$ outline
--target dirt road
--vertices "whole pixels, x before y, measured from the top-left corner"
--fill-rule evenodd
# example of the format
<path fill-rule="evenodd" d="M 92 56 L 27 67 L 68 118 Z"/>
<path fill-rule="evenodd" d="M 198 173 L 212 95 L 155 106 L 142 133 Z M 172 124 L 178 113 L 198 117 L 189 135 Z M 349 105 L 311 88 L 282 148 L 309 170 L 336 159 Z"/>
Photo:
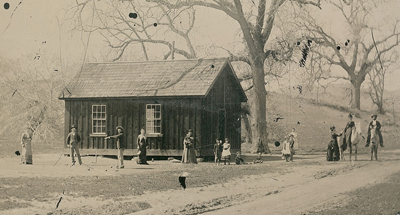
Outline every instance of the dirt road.
<path fill-rule="evenodd" d="M 86 166 L 69 167 L 62 164 L 53 165 L 58 156 L 54 155 L 50 160 L 36 156 L 36 162 L 32 167 L 22 166 L 11 166 L 14 160 L 6 159 L 1 162 L 0 192 L 9 194 L 0 196 L 0 214 L 132 214 L 136 215 L 147 214 L 306 214 L 310 211 L 324 210 L 335 207 L 347 205 L 349 198 L 347 192 L 385 182 L 389 176 L 400 171 L 400 151 L 381 151 L 380 156 L 380 161 L 369 161 L 369 154 L 361 154 L 356 162 L 345 161 L 335 162 L 326 162 L 324 155 L 296 155 L 294 162 L 287 163 L 276 156 L 265 157 L 266 161 L 260 164 L 216 166 L 211 163 L 202 163 L 194 166 L 190 166 L 163 161 L 157 161 L 148 166 L 138 166 L 127 162 L 125 170 L 116 171 L 109 165 L 115 162 L 111 159 L 99 158 L 96 164 L 93 157 L 85 157 L 83 162 L 90 163 L 91 169 Z M 37 193 L 25 193 L 30 198 L 12 193 L 19 191 L 18 187 L 24 187 L 17 182 L 19 177 L 35 180 L 39 186 L 31 182 L 28 187 L 39 187 L 34 189 Z M 177 176 L 182 172 L 188 172 L 187 184 L 188 188 L 184 190 L 178 186 Z M 61 182 L 63 190 L 70 190 L 62 195 L 62 201 L 57 209 L 54 208 L 61 195 L 54 192 L 61 189 L 56 188 Z M 64 181 L 75 180 L 75 184 L 64 183 Z M 40 187 L 40 183 L 46 183 L 44 187 Z M 77 191 L 71 188 L 76 185 Z M 145 184 L 140 181 L 145 179 Z"/>
<path fill-rule="evenodd" d="M 307 161 L 301 160 L 296 162 L 305 165 L 295 165 L 288 163 L 286 168 L 282 167 L 283 172 L 253 176 L 220 185 L 216 185 L 206 188 L 198 188 L 190 189 L 185 192 L 175 193 L 160 193 L 145 200 L 154 207 L 134 214 L 196 214 L 200 213 L 211 214 L 305 214 L 309 211 L 324 209 L 340 205 L 345 205 L 348 196 L 344 193 L 363 187 L 378 183 L 384 183 L 389 175 L 400 171 L 399 158 L 398 154 L 387 153 L 385 157 L 378 162 L 366 160 L 363 155 L 362 160 L 355 162 L 348 161 L 332 163 L 321 162 L 321 157 L 314 157 Z"/>

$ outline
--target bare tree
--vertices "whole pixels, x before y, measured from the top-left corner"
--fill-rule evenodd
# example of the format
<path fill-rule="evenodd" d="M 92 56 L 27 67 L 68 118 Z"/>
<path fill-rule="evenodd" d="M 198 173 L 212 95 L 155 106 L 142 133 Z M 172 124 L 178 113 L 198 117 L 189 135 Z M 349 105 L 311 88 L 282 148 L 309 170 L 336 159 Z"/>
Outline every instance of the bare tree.
<path fill-rule="evenodd" d="M 62 78 L 60 72 L 61 68 L 52 63 L 57 61 L 49 60 L 42 56 L 36 55 L 33 61 L 33 57 L 23 56 L 17 60 L 13 60 L 2 58 L 0 60 L 0 65 L 3 76 L 0 79 L 0 85 L 2 89 L 2 101 L 1 110 L 2 114 L 0 119 L 5 125 L 0 129 L 0 133 L 3 137 L 14 139 L 14 143 L 20 143 L 17 140 L 21 133 L 26 127 L 30 127 L 34 132 L 35 143 L 42 143 L 37 145 L 45 146 L 47 144 L 51 145 L 62 136 L 62 122 L 59 117 L 63 110 L 63 103 L 56 102 L 62 86 Z"/>
<path fill-rule="evenodd" d="M 171 9 L 161 4 L 151 3 L 148 1 L 110 1 L 99 2 L 90 0 L 84 0 L 71 7 L 67 12 L 67 16 L 74 21 L 73 30 L 90 33 L 97 32 L 101 34 L 113 53 L 110 53 L 112 62 L 119 60 L 123 57 L 127 57 L 146 60 L 158 58 L 167 59 L 173 54 L 180 55 L 184 58 L 188 59 L 197 57 L 194 46 L 189 38 L 189 34 L 192 30 L 195 22 L 195 16 L 196 12 L 191 6 L 183 7 L 179 9 Z M 151 54 L 154 56 L 149 56 L 149 49 L 158 50 L 158 53 L 163 53 L 163 56 L 155 56 L 154 50 Z M 182 42 L 175 44 L 173 40 L 178 40 Z M 137 52 L 138 48 L 142 52 Z"/>
<path fill-rule="evenodd" d="M 304 36 L 316 43 L 316 45 L 324 48 L 323 50 L 317 49 L 312 49 L 313 52 L 319 55 L 321 59 L 327 60 L 331 65 L 338 66 L 347 72 L 348 78 L 352 85 L 352 94 L 351 103 L 353 108 L 360 109 L 360 88 L 366 76 L 379 61 L 379 56 L 390 52 L 399 45 L 399 39 L 400 33 L 398 29 L 399 21 L 395 19 L 393 23 L 379 23 L 374 25 L 371 20 L 373 16 L 371 14 L 383 3 L 366 0 L 356 0 L 346 1 L 326 0 L 324 5 L 332 12 L 332 10 L 337 12 L 336 20 L 341 23 L 341 31 L 348 30 L 349 37 L 342 41 L 334 38 L 340 37 L 328 29 L 327 30 L 325 25 L 311 15 L 309 10 L 297 17 L 300 20 L 298 25 L 305 34 Z M 380 31 L 375 41 L 372 30 Z M 379 50 L 379 55 L 376 54 L 376 46 Z M 382 61 L 388 60 L 383 58 Z M 389 30 L 387 26 L 391 26 Z"/>
<path fill-rule="evenodd" d="M 265 80 L 266 72 L 265 63 L 267 59 L 281 60 L 285 58 L 290 58 L 286 52 L 290 51 L 290 44 L 277 41 L 273 41 L 279 45 L 268 45 L 279 9 L 282 8 L 285 3 L 295 5 L 310 5 L 320 7 L 320 0 L 272 0 L 268 5 L 266 0 L 254 1 L 244 1 L 236 0 L 232 1 L 220 0 L 210 0 L 206 1 L 190 0 L 178 0 L 174 1 L 158 0 L 146 0 L 147 8 L 145 11 L 138 12 L 142 8 L 137 6 L 140 1 L 129 1 L 129 7 L 134 9 L 140 17 L 148 13 L 147 17 L 155 13 L 149 11 L 159 11 L 157 16 L 153 16 L 157 21 L 158 25 L 166 26 L 168 31 L 176 34 L 182 37 L 186 43 L 186 49 L 180 49 L 164 39 L 155 38 L 158 34 L 154 35 L 149 33 L 149 29 L 154 23 L 148 23 L 148 19 L 138 19 L 138 21 L 128 20 L 126 13 L 121 13 L 119 9 L 115 7 L 111 7 L 113 11 L 102 13 L 96 11 L 97 16 L 108 16 L 106 19 L 113 23 L 113 27 L 106 23 L 105 18 L 99 20 L 108 27 L 99 27 L 89 29 L 98 29 L 105 30 L 114 37 L 112 40 L 107 40 L 111 48 L 115 48 L 119 50 L 119 54 L 116 60 L 125 53 L 129 45 L 133 43 L 145 44 L 152 43 L 167 46 L 169 50 L 188 58 L 196 57 L 196 53 L 190 42 L 189 34 L 195 20 L 194 12 L 196 7 L 204 7 L 217 10 L 222 12 L 239 24 L 240 29 L 246 48 L 245 54 L 237 55 L 229 52 L 231 61 L 241 61 L 247 63 L 251 68 L 252 73 L 250 77 L 252 81 L 252 87 L 254 91 L 254 110 L 252 117 L 256 120 L 255 125 L 255 134 L 254 140 L 260 139 L 267 144 L 268 135 L 266 131 L 267 126 L 266 119 L 266 97 Z M 185 30 L 178 29 L 176 24 L 179 19 L 175 18 L 188 11 L 192 11 L 187 15 L 192 19 L 184 19 L 189 21 L 186 26 Z M 96 9 L 95 2 L 89 0 L 77 4 L 74 11 L 79 14 L 91 3 L 93 11 Z M 125 0 L 114 4 L 127 4 Z M 143 51 L 146 56 L 146 49 L 143 45 Z M 169 56 L 168 52 L 165 56 Z"/>
<path fill-rule="evenodd" d="M 391 56 L 384 58 L 387 59 L 384 63 L 374 65 L 373 69 L 370 71 L 368 75 L 370 83 L 369 84 L 369 95 L 373 104 L 377 106 L 377 111 L 381 114 L 385 114 L 384 104 L 385 98 L 384 100 L 385 84 L 385 77 L 388 71 L 389 69 L 389 71 L 395 67 L 398 56 L 396 52 L 393 52 Z"/>

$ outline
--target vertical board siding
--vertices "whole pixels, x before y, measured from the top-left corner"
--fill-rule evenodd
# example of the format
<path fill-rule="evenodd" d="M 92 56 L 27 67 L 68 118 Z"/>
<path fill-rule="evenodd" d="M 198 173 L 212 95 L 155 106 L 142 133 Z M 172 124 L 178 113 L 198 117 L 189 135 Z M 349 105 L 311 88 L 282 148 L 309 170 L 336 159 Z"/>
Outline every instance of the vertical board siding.
<path fill-rule="evenodd" d="M 100 99 L 78 100 L 65 100 L 65 125 L 64 132 L 65 138 L 70 131 L 69 127 L 73 124 L 77 125 L 83 140 L 80 148 L 87 149 L 116 149 L 116 139 L 105 141 L 103 136 L 91 136 L 92 132 L 92 104 L 102 104 L 106 105 L 106 130 L 107 135 L 112 135 L 116 134 L 116 126 L 120 125 L 125 128 L 125 140 L 127 149 L 137 149 L 136 139 L 140 132 L 141 127 L 146 129 L 146 104 L 161 104 L 162 127 L 161 129 L 162 137 L 148 137 L 149 149 L 168 150 L 183 150 L 183 139 L 189 129 L 193 129 L 195 140 L 195 147 L 201 156 L 211 156 L 213 147 L 215 140 L 220 134 L 219 127 L 219 111 L 225 111 L 225 128 L 224 136 L 228 138 L 231 143 L 233 150 L 240 150 L 241 142 L 241 98 L 237 91 L 239 84 L 228 68 L 224 68 L 226 69 L 220 74 L 206 97 L 202 98 L 169 98 L 129 99 Z"/>

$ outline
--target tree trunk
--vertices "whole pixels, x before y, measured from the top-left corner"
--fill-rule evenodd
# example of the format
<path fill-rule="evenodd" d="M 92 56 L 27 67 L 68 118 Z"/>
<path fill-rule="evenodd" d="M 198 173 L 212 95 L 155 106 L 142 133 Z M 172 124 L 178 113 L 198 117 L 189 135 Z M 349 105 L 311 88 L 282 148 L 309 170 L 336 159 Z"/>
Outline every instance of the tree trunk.
<path fill-rule="evenodd" d="M 268 137 L 266 121 L 266 95 L 264 75 L 264 63 L 260 60 L 256 60 L 252 66 L 253 73 L 253 77 L 254 101 L 254 110 L 253 117 L 255 124 L 255 130 L 253 139 L 254 143 L 258 143 L 260 139 L 264 145 L 267 152 L 270 153 L 270 150 L 268 146 Z"/>
<path fill-rule="evenodd" d="M 253 139 L 252 137 L 251 124 L 247 114 L 246 113 L 242 113 L 242 118 L 244 123 L 246 136 L 247 137 L 246 142 L 251 143 L 252 143 L 252 139 Z"/>
<path fill-rule="evenodd" d="M 361 93 L 360 90 L 362 82 L 354 80 L 351 80 L 352 86 L 352 96 L 351 100 L 352 108 L 356 108 L 356 109 L 360 110 L 360 97 Z"/>

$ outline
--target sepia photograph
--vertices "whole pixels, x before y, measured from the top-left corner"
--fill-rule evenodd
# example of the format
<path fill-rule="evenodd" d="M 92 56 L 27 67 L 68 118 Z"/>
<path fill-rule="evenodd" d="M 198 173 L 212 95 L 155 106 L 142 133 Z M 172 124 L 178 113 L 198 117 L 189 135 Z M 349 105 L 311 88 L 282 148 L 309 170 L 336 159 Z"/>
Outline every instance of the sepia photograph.
<path fill-rule="evenodd" d="M 400 0 L 79 0 L 0 0 L 0 214 L 9 215 L 253 215 L 400 215 Z"/>

